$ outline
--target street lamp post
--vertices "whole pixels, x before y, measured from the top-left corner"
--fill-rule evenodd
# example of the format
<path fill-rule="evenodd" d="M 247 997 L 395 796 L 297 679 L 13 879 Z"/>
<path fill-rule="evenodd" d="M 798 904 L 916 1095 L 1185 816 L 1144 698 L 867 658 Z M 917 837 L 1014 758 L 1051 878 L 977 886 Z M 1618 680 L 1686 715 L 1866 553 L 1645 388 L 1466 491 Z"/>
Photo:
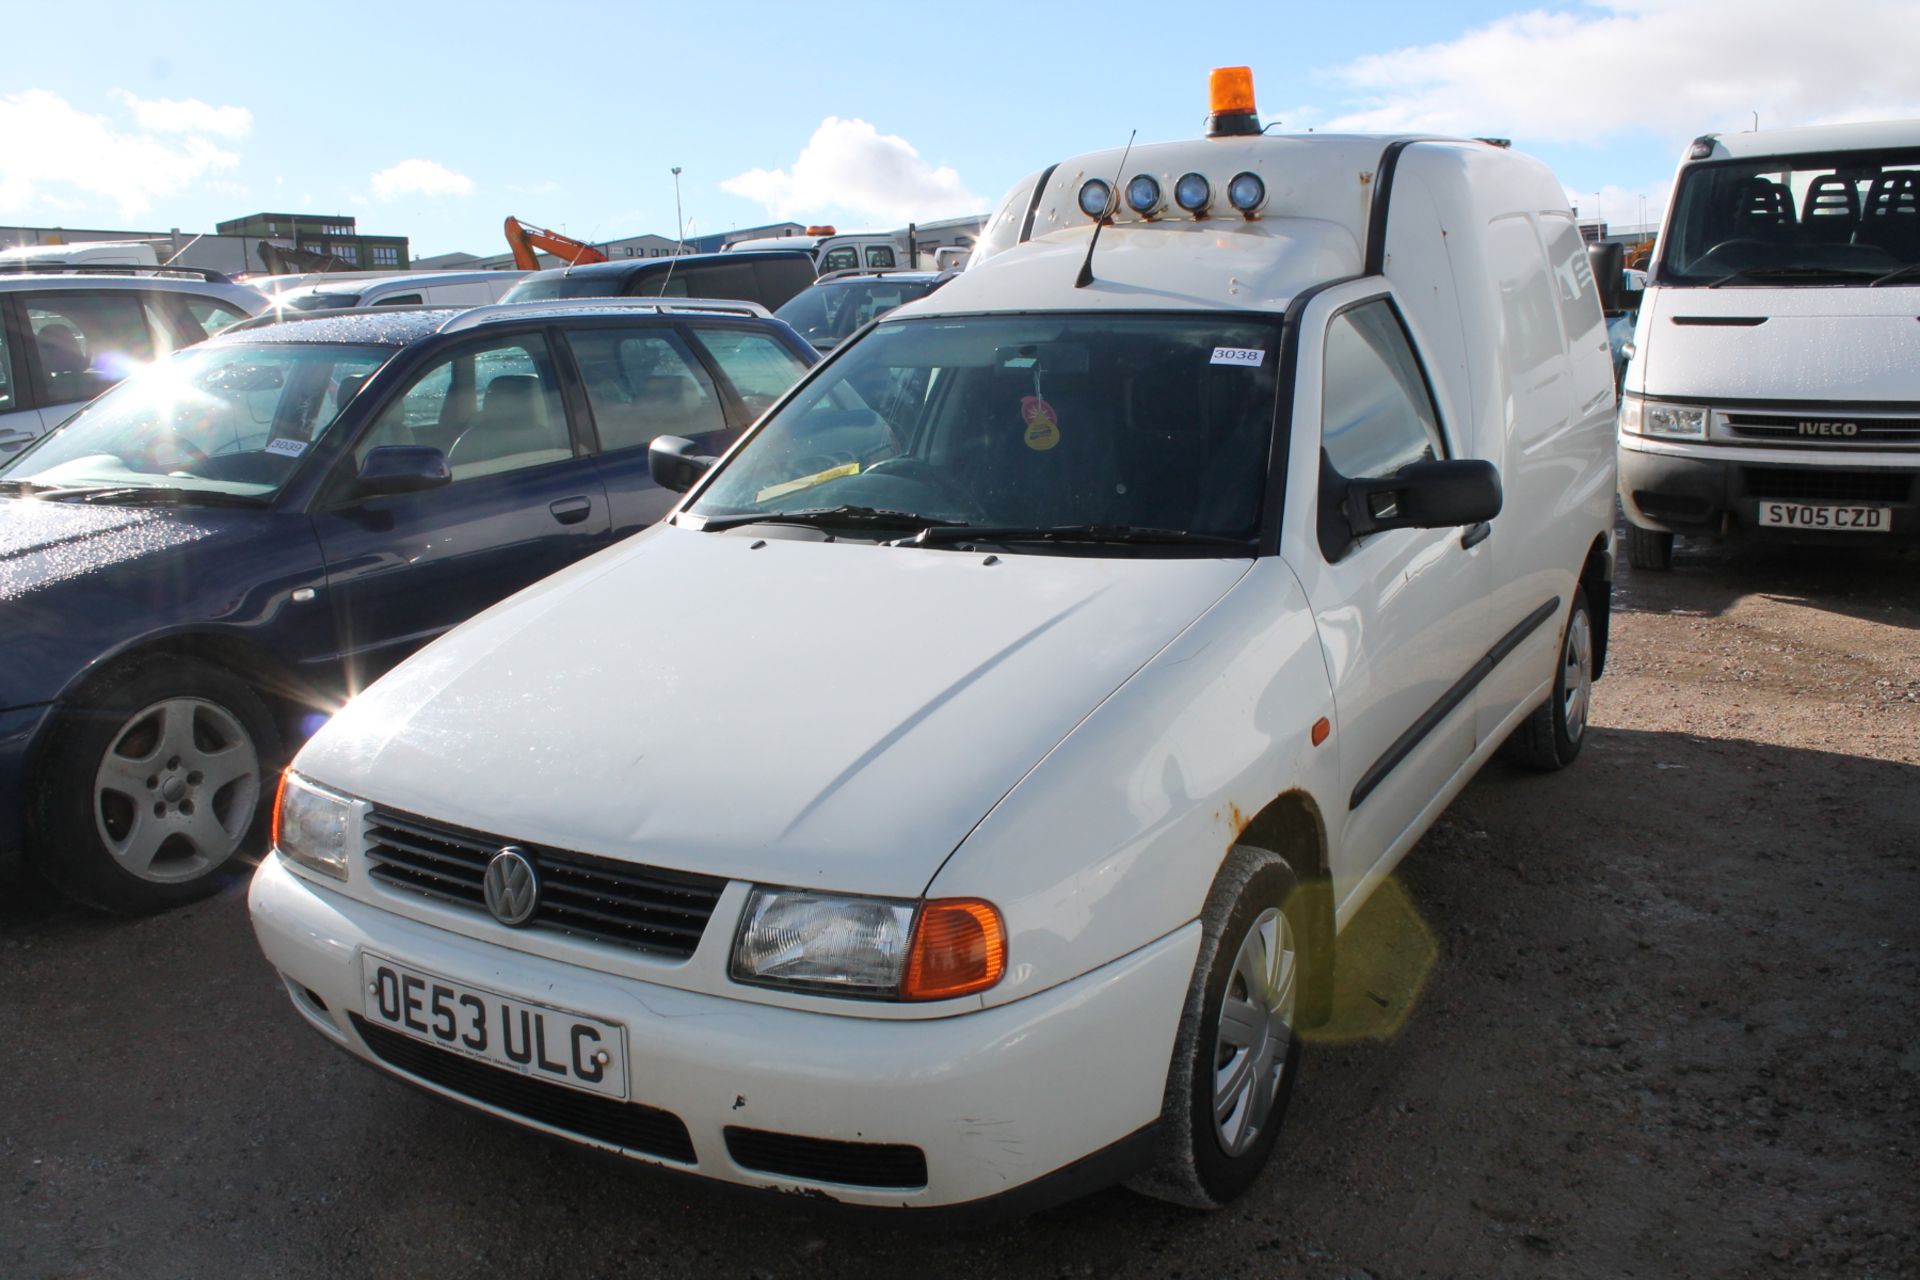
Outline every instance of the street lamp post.
<path fill-rule="evenodd" d="M 676 206 L 677 253 L 685 253 L 684 229 L 684 221 L 681 211 L 680 182 L 679 181 L 682 170 L 680 166 L 675 166 L 670 169 L 674 179 Z"/>

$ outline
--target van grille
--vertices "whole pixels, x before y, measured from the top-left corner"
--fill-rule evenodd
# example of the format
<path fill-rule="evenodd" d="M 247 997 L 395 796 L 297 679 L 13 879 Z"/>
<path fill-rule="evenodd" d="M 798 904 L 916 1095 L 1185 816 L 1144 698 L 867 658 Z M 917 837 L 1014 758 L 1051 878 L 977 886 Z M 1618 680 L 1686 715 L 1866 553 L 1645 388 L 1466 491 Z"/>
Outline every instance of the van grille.
<path fill-rule="evenodd" d="M 1725 414 L 1726 431 L 1731 437 L 1748 443 L 1789 443 L 1799 446 L 1884 447 L 1920 444 L 1920 417 L 1908 416 L 1887 417 L 1867 416 L 1844 410 L 1810 409 L 1804 412 L 1788 414 L 1730 411 Z M 1857 428 L 1852 435 L 1815 435 L 1802 433 L 1801 423 L 1843 423 Z"/>
<path fill-rule="evenodd" d="M 1854 471 L 1836 468 L 1804 468 L 1800 469 L 1748 467 L 1744 470 L 1747 493 L 1752 498 L 1777 500 L 1903 503 L 1908 500 L 1913 484 L 1913 473 Z"/>
<path fill-rule="evenodd" d="M 520 1075 L 440 1049 L 350 1014 L 350 1023 L 369 1049 L 385 1064 L 467 1098 L 544 1125 L 635 1152 L 690 1164 L 695 1161 L 695 1153 L 684 1121 L 668 1111 L 596 1095 Z"/>
<path fill-rule="evenodd" d="M 483 834 L 378 807 L 368 817 L 363 848 L 372 880 L 385 887 L 485 911 L 483 881 L 487 864 L 502 847 L 513 843 L 536 865 L 540 880 L 540 904 L 527 926 L 616 943 L 658 955 L 683 959 L 694 953 L 726 881 L 722 878 L 653 868 Z"/>

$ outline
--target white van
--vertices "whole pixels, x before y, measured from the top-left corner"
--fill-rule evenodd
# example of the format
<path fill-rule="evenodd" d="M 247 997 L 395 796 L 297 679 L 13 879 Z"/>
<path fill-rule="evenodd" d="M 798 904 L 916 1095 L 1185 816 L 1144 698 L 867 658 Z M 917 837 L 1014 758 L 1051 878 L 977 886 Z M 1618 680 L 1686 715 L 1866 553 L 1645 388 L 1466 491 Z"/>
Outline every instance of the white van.
<path fill-rule="evenodd" d="M 1636 326 L 1620 418 L 1619 476 L 1633 567 L 1669 568 L 1675 535 L 1819 541 L 1836 546 L 1920 544 L 1920 250 L 1920 120 L 1701 137 L 1682 159 Z"/>
<path fill-rule="evenodd" d="M 528 272 L 513 270 L 495 271 L 439 272 L 387 275 L 376 279 L 324 280 L 296 288 L 284 290 L 275 295 L 276 306 L 295 311 L 335 309 L 363 309 L 386 306 L 480 306 L 500 301 Z"/>
<path fill-rule="evenodd" d="M 0 269 L 30 266 L 38 267 L 63 265 L 92 267 L 111 266 L 159 266 L 160 260 L 152 244 L 144 241 L 93 241 L 70 244 L 17 246 L 0 250 Z"/>
<path fill-rule="evenodd" d="M 446 636 L 359 695 L 301 750 L 282 782 L 274 846 L 249 891 L 256 934 L 300 1016 L 335 1044 L 430 1091 L 582 1144 L 717 1179 L 882 1207 L 1031 1206 L 1123 1179 L 1185 1204 L 1220 1205 L 1248 1186 L 1271 1152 L 1300 1059 L 1301 1031 L 1327 1016 L 1335 937 L 1444 807 L 1504 742 L 1521 763 L 1553 770 L 1575 759 L 1607 643 L 1615 395 L 1595 281 L 1561 186 L 1539 162 L 1474 141 L 1261 135 L 1249 95 L 1197 140 L 1080 155 L 1024 179 L 1005 197 L 965 273 L 838 348 L 717 462 L 683 439 L 652 443 L 655 478 L 688 494 L 670 520 L 535 586 Z"/>
<path fill-rule="evenodd" d="M 730 243 L 722 247 L 726 252 L 775 249 L 803 249 L 812 253 L 818 273 L 844 270 L 909 268 L 915 265 L 909 260 L 904 237 L 882 232 L 837 232 L 833 227 L 814 227 L 802 235 L 751 238 Z"/>

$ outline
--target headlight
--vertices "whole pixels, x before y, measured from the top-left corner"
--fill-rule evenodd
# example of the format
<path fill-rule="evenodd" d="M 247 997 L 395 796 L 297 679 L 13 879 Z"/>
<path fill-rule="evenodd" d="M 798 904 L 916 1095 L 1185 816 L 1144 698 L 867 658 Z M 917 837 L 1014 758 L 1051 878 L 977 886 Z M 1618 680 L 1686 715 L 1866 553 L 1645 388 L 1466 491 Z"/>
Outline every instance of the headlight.
<path fill-rule="evenodd" d="M 1101 219 L 1110 215 L 1114 206 L 1114 196 L 1111 186 L 1103 180 L 1096 178 L 1083 182 L 1078 195 L 1078 206 L 1088 218 Z"/>
<path fill-rule="evenodd" d="M 1126 198 L 1129 209 L 1143 216 L 1150 216 L 1160 209 L 1162 202 L 1162 190 L 1158 181 L 1150 175 L 1140 174 L 1131 179 L 1126 188 Z"/>
<path fill-rule="evenodd" d="M 1197 172 L 1189 172 L 1179 177 L 1175 189 L 1175 200 L 1184 211 L 1197 214 L 1203 213 L 1211 203 L 1212 193 L 1210 184 L 1205 176 Z"/>
<path fill-rule="evenodd" d="M 1709 411 L 1705 406 L 1671 404 L 1627 395 L 1622 401 L 1619 421 L 1622 432 L 1647 436 L 1702 440 L 1706 439 Z"/>
<path fill-rule="evenodd" d="M 1233 176 L 1228 185 L 1228 199 L 1233 208 L 1246 215 L 1250 216 L 1266 202 L 1267 194 L 1264 182 L 1258 175 L 1247 170 Z"/>
<path fill-rule="evenodd" d="M 316 786 L 289 769 L 283 774 L 273 810 L 273 845 L 282 855 L 310 869 L 340 880 L 347 879 L 347 860 L 353 803 L 349 799 Z"/>
<path fill-rule="evenodd" d="M 737 982 L 883 999 L 946 999 L 987 989 L 1004 975 L 1006 960 L 1005 929 L 998 912 L 991 904 L 969 899 L 936 900 L 922 904 L 900 900 L 825 894 L 802 890 L 756 887 L 748 900 L 734 946 L 731 974 Z"/>

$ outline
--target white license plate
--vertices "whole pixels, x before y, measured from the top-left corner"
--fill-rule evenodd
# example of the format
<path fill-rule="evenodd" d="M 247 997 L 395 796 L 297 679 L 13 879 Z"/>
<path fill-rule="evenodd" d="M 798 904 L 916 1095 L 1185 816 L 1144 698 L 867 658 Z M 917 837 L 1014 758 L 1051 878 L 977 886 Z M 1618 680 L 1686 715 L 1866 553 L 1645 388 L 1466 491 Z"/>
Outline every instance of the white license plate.
<path fill-rule="evenodd" d="M 1888 508 L 1863 506 L 1814 504 L 1763 501 L 1759 505 L 1759 522 L 1762 526 L 1812 530 L 1886 532 L 1890 529 L 1892 509 Z"/>
<path fill-rule="evenodd" d="M 627 1098 L 624 1028 L 585 1015 L 519 1000 L 430 974 L 370 953 L 362 953 L 364 1015 L 374 1023 L 438 1047 L 530 1077 L 605 1096 Z"/>

